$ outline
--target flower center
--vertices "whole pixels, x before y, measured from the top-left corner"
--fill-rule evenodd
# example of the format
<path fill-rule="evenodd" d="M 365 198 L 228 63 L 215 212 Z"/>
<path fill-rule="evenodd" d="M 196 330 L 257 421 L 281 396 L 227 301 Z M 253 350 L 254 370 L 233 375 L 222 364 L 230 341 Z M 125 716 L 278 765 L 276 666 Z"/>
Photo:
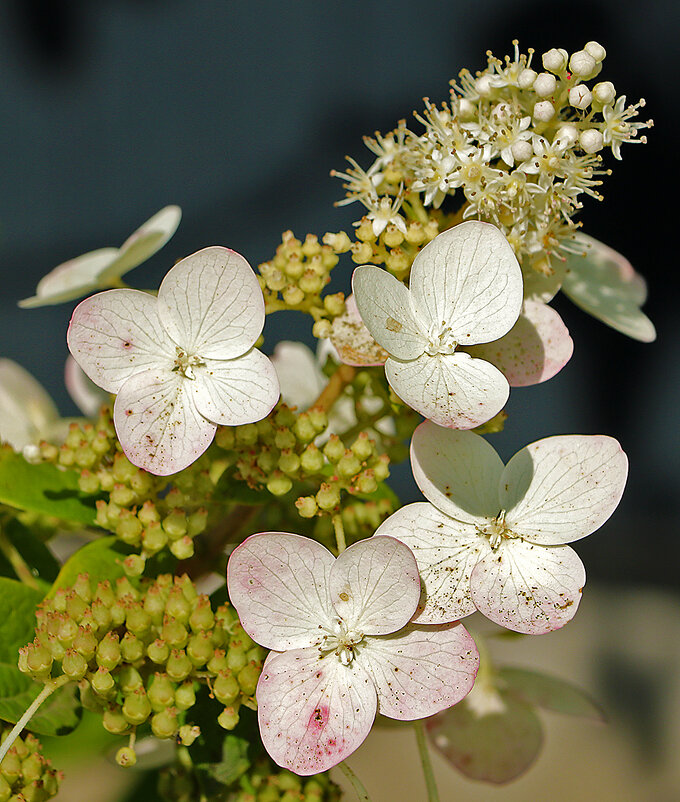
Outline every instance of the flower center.
<path fill-rule="evenodd" d="M 428 355 L 434 356 L 440 354 L 449 355 L 454 353 L 458 344 L 454 339 L 451 332 L 451 327 L 446 325 L 446 321 L 442 321 L 441 325 L 433 324 L 430 328 L 426 335 L 429 342 L 425 350 Z"/>
<path fill-rule="evenodd" d="M 341 619 L 337 619 L 334 630 L 325 636 L 319 647 L 320 651 L 325 654 L 333 651 L 343 665 L 350 665 L 356 654 L 356 646 L 364 639 L 364 634 L 356 630 L 348 628 L 347 624 Z"/>
<path fill-rule="evenodd" d="M 501 510 L 495 518 L 490 520 L 484 525 L 476 527 L 479 534 L 488 537 L 491 548 L 495 551 L 500 545 L 504 539 L 511 539 L 519 537 L 507 527 L 505 523 L 506 510 Z"/>
<path fill-rule="evenodd" d="M 176 346 L 176 356 L 172 370 L 174 372 L 178 372 L 186 378 L 192 380 L 196 379 L 194 368 L 199 367 L 205 367 L 205 361 L 204 363 L 198 355 L 191 355 Z"/>

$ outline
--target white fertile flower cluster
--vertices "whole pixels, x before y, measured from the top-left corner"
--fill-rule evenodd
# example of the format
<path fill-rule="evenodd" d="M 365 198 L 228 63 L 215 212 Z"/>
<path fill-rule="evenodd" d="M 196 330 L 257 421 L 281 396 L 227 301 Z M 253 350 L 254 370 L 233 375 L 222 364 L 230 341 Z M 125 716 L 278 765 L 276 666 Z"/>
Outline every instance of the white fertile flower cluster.
<path fill-rule="evenodd" d="M 472 218 L 493 223 L 505 233 L 524 269 L 550 275 L 554 265 L 551 258 L 569 250 L 575 225 L 571 218 L 581 208 L 580 195 L 586 194 L 599 199 L 599 176 L 603 174 L 601 152 L 608 148 L 618 160 L 622 143 L 647 141 L 637 133 L 653 123 L 634 121 L 645 100 L 630 106 L 609 81 L 592 82 L 599 75 L 606 52 L 596 41 L 569 55 L 564 49 L 551 49 L 542 55 L 542 71 L 533 59 L 533 51 L 521 55 L 516 41 L 514 57 L 502 61 L 489 54 L 487 67 L 474 76 L 465 69 L 460 74 L 460 83 L 452 82 L 451 100 L 440 107 L 426 100 L 426 109 L 415 117 L 425 128 L 420 134 L 407 129 L 403 121 L 390 134 L 365 141 L 377 158 L 367 171 L 352 161 L 347 173 L 334 173 L 345 181 L 348 196 L 342 203 L 358 200 L 367 208 L 376 236 L 390 223 L 401 230 L 404 224 L 399 207 L 409 203 L 408 193 L 418 193 L 426 207 L 440 208 L 449 195 L 463 202 L 462 219 Z"/>

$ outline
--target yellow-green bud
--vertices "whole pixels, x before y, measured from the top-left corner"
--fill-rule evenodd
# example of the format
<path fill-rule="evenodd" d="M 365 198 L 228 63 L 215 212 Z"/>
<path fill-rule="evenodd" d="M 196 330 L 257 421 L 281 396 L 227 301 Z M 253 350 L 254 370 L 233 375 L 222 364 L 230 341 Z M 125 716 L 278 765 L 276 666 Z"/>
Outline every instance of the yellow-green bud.
<path fill-rule="evenodd" d="M 179 728 L 178 736 L 183 746 L 191 746 L 200 735 L 200 727 L 195 725 L 185 724 Z"/>
<path fill-rule="evenodd" d="M 344 294 L 342 293 L 337 293 L 324 296 L 323 303 L 324 301 L 324 307 L 329 314 L 335 317 L 343 314 L 346 310 Z"/>
<path fill-rule="evenodd" d="M 133 634 L 131 632 L 127 632 L 124 636 L 120 644 L 121 654 L 124 660 L 129 663 L 134 663 L 144 658 L 145 649 L 143 642 Z"/>
<path fill-rule="evenodd" d="M 234 703 L 238 697 L 241 691 L 240 685 L 232 671 L 221 671 L 213 682 L 212 690 L 215 696 L 220 702 L 226 706 Z"/>
<path fill-rule="evenodd" d="M 138 670 L 132 666 L 126 665 L 118 672 L 115 679 L 118 687 L 124 694 L 128 694 L 140 688 L 143 688 L 143 680 Z"/>
<path fill-rule="evenodd" d="M 83 493 L 90 495 L 97 493 L 100 488 L 100 483 L 97 475 L 86 469 L 81 472 L 78 482 L 79 488 Z"/>
<path fill-rule="evenodd" d="M 356 484 L 356 489 L 363 494 L 369 494 L 375 492 L 378 486 L 373 469 L 367 469 L 359 475 Z"/>
<path fill-rule="evenodd" d="M 173 680 L 178 682 L 182 681 L 188 677 L 192 670 L 193 666 L 190 659 L 183 650 L 173 649 L 166 663 L 166 670 L 169 677 Z"/>
<path fill-rule="evenodd" d="M 153 711 L 158 712 L 168 707 L 174 703 L 175 693 L 175 689 L 174 685 L 166 675 L 161 673 L 156 673 L 151 680 L 147 693 Z"/>
<path fill-rule="evenodd" d="M 255 693 L 256 688 L 261 672 L 261 666 L 254 662 L 249 663 L 240 670 L 238 674 L 238 682 L 244 695 L 251 696 Z"/>
<path fill-rule="evenodd" d="M 122 767 L 134 767 L 137 761 L 137 757 L 134 750 L 130 746 L 118 748 L 115 758 L 116 762 Z"/>
<path fill-rule="evenodd" d="M 347 449 L 337 464 L 337 470 L 338 474 L 341 478 L 348 479 L 358 473 L 361 469 L 361 462 L 351 450 Z"/>
<path fill-rule="evenodd" d="M 172 648 L 183 648 L 186 644 L 188 640 L 188 631 L 184 624 L 180 621 L 169 616 L 166 616 L 163 625 L 161 634 L 164 641 Z"/>
<path fill-rule="evenodd" d="M 126 483 L 130 481 L 135 474 L 139 472 L 139 468 L 133 465 L 124 454 L 119 452 L 115 455 L 113 463 L 112 471 L 114 479 L 117 483 Z"/>
<path fill-rule="evenodd" d="M 288 285 L 284 290 L 282 294 L 284 302 L 289 306 L 296 306 L 302 303 L 304 299 L 304 292 L 298 287 L 294 285 Z"/>
<path fill-rule="evenodd" d="M 266 474 L 270 473 L 276 466 L 277 462 L 277 453 L 271 449 L 265 446 L 258 455 L 256 461 L 259 468 Z"/>
<path fill-rule="evenodd" d="M 50 673 L 53 662 L 53 657 L 49 650 L 41 644 L 32 643 L 25 646 L 26 663 L 29 673 L 36 678 L 45 677 Z"/>
<path fill-rule="evenodd" d="M 331 336 L 333 329 L 332 324 L 327 319 L 320 319 L 313 324 L 312 331 L 313 336 L 319 339 L 325 339 Z"/>
<path fill-rule="evenodd" d="M 304 497 L 300 497 L 294 502 L 300 516 L 304 518 L 310 518 L 315 516 L 318 510 L 316 499 L 312 496 L 308 496 Z"/>
<path fill-rule="evenodd" d="M 220 714 L 217 720 L 221 727 L 227 730 L 233 730 L 236 726 L 238 724 L 239 718 L 238 710 L 234 707 L 225 707 L 225 708 Z"/>
<path fill-rule="evenodd" d="M 374 442 L 371 440 L 366 432 L 361 432 L 351 446 L 352 451 L 360 461 L 365 461 L 373 454 Z"/>
<path fill-rule="evenodd" d="M 220 426 L 217 430 L 215 441 L 219 447 L 225 450 L 232 450 L 234 447 L 235 436 L 234 435 L 234 427 Z"/>
<path fill-rule="evenodd" d="M 232 647 L 227 652 L 227 665 L 230 670 L 236 672 L 240 671 L 245 666 L 247 662 L 245 651 L 245 649 Z"/>
<path fill-rule="evenodd" d="M 351 247 L 351 260 L 358 264 L 363 264 L 370 261 L 373 255 L 373 250 L 370 244 L 366 242 L 354 242 Z"/>
<path fill-rule="evenodd" d="M 276 496 L 283 496 L 292 489 L 292 480 L 280 471 L 276 470 L 272 474 L 266 486 L 269 492 Z"/>
<path fill-rule="evenodd" d="M 252 423 L 241 425 L 236 427 L 235 432 L 235 436 L 237 444 L 247 446 L 255 444 L 258 438 L 258 431 L 256 425 Z"/>
<path fill-rule="evenodd" d="M 382 482 L 389 477 L 389 458 L 386 454 L 382 454 L 372 467 L 375 477 L 378 482 Z"/>
<path fill-rule="evenodd" d="M 96 656 L 96 661 L 99 666 L 110 670 L 116 667 L 120 662 L 121 658 L 119 640 L 118 634 L 112 631 L 108 631 L 97 647 Z"/>
<path fill-rule="evenodd" d="M 309 474 L 314 474 L 321 471 L 325 463 L 323 453 L 311 442 L 300 455 L 300 464 L 303 470 L 304 471 Z"/>
<path fill-rule="evenodd" d="M 300 465 L 300 459 L 294 451 L 286 449 L 282 451 L 281 455 L 278 462 L 278 468 L 284 473 L 290 475 L 295 475 L 299 471 Z"/>
<path fill-rule="evenodd" d="M 194 552 L 194 546 L 192 538 L 188 535 L 187 535 L 170 543 L 170 552 L 179 560 L 186 560 L 193 556 Z"/>
<path fill-rule="evenodd" d="M 100 599 L 95 598 L 92 603 L 91 607 L 93 618 L 100 632 L 109 628 L 111 621 L 111 611 L 105 602 Z"/>
<path fill-rule="evenodd" d="M 147 655 L 155 664 L 165 664 L 170 655 L 170 648 L 166 642 L 161 639 L 157 639 L 147 646 Z"/>
<path fill-rule="evenodd" d="M 147 499 L 138 512 L 138 516 L 144 527 L 148 527 L 153 522 L 160 522 L 160 515 L 153 501 Z"/>
<path fill-rule="evenodd" d="M 134 503 L 136 496 L 135 492 L 128 486 L 123 484 L 116 483 L 110 495 L 111 502 L 121 507 L 127 507 L 133 503 Z"/>
<path fill-rule="evenodd" d="M 274 441 L 277 448 L 281 450 L 294 448 L 296 443 L 296 438 L 293 432 L 288 428 L 281 427 L 276 430 Z"/>
<path fill-rule="evenodd" d="M 196 697 L 194 687 L 192 682 L 185 682 L 176 689 L 174 698 L 176 707 L 180 710 L 186 710 L 192 707 L 196 701 Z"/>
<path fill-rule="evenodd" d="M 179 621 L 184 623 L 188 621 L 192 608 L 192 606 L 185 596 L 182 590 L 179 586 L 175 586 L 171 590 L 166 603 L 165 610 L 166 614 Z"/>
<path fill-rule="evenodd" d="M 132 725 L 137 726 L 145 722 L 151 713 L 151 705 L 144 689 L 141 687 L 134 690 L 126 696 L 123 704 L 122 711 L 124 718 Z"/>
<path fill-rule="evenodd" d="M 74 649 L 66 649 L 62 662 L 62 672 L 72 680 L 80 680 L 85 674 L 88 668 L 88 664 L 84 657 Z"/>
<path fill-rule="evenodd" d="M 179 726 L 176 708 L 168 708 L 153 715 L 151 721 L 151 728 L 154 735 L 158 738 L 171 738 L 176 734 Z"/>
<path fill-rule="evenodd" d="M 332 510 L 338 506 L 340 502 L 340 490 L 336 484 L 322 483 L 319 490 L 316 495 L 316 500 L 319 507 L 326 511 Z"/>
<path fill-rule="evenodd" d="M 214 626 L 214 616 L 210 604 L 209 598 L 203 594 L 198 599 L 189 619 L 190 628 L 194 631 L 209 630 Z"/>
<path fill-rule="evenodd" d="M 187 521 L 185 512 L 181 509 L 173 509 L 163 520 L 162 525 L 164 530 L 172 541 L 184 536 L 187 531 Z"/>
<path fill-rule="evenodd" d="M 166 545 L 168 541 L 167 534 L 158 521 L 153 521 L 141 532 L 141 543 L 146 553 L 153 555 L 162 550 Z"/>
<path fill-rule="evenodd" d="M 146 559 L 144 556 L 137 554 L 131 554 L 123 560 L 123 567 L 127 576 L 134 577 L 132 578 L 141 576 L 144 571 L 146 563 Z"/>
<path fill-rule="evenodd" d="M 343 456 L 345 452 L 345 447 L 337 434 L 331 434 L 328 441 L 323 448 L 323 452 L 327 458 L 332 463 L 337 463 Z"/>
<path fill-rule="evenodd" d="M 191 538 L 203 532 L 206 528 L 208 517 L 208 513 L 206 509 L 200 508 L 189 515 L 187 521 L 187 533 Z"/>
<path fill-rule="evenodd" d="M 115 690 L 115 682 L 113 677 L 108 669 L 101 666 L 92 676 L 90 682 L 92 687 L 97 694 L 101 696 L 108 697 Z"/>
<path fill-rule="evenodd" d="M 207 670 L 214 674 L 217 674 L 228 669 L 225 650 L 219 649 L 215 649 L 213 655 L 208 662 L 207 666 Z"/>
<path fill-rule="evenodd" d="M 102 724 L 107 731 L 113 734 L 123 734 L 129 730 L 129 723 L 121 711 L 114 707 L 112 707 L 104 711 L 102 718 Z"/>

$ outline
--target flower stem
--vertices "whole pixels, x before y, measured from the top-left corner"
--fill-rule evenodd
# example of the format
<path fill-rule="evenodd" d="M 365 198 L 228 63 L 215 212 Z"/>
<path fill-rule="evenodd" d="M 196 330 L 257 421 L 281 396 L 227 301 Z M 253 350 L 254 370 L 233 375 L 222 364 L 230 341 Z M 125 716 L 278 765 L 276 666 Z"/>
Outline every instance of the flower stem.
<path fill-rule="evenodd" d="M 25 561 L 17 549 L 11 542 L 2 528 L 0 528 L 0 550 L 10 563 L 17 576 L 23 584 L 35 589 L 39 589 L 39 584 Z"/>
<path fill-rule="evenodd" d="M 352 382 L 356 374 L 356 368 L 340 363 L 331 376 L 328 383 L 317 399 L 311 406 L 313 408 L 320 408 L 328 412 L 342 392 L 347 384 Z"/>
<path fill-rule="evenodd" d="M 359 779 L 349 766 L 344 761 L 339 764 L 339 767 L 343 772 L 352 785 L 358 798 L 362 802 L 371 802 L 370 798 L 365 788 Z"/>
<path fill-rule="evenodd" d="M 41 705 L 53 692 L 70 681 L 66 674 L 54 679 L 46 682 L 43 688 L 35 699 L 27 709 L 5 739 L 0 747 L 0 765 L 17 738 Z"/>
<path fill-rule="evenodd" d="M 346 548 L 346 543 L 344 529 L 341 514 L 337 514 L 333 515 L 332 519 L 335 535 L 338 553 L 339 556 Z"/>
<path fill-rule="evenodd" d="M 439 796 L 427 744 L 423 720 L 420 720 L 415 723 L 416 738 L 428 795 L 428 802 L 439 802 Z"/>

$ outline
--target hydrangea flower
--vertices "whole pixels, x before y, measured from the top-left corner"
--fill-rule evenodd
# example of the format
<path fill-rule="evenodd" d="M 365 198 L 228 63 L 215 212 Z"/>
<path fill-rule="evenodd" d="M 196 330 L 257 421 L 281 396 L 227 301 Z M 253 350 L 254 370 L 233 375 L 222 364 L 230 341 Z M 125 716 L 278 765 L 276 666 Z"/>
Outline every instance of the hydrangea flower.
<path fill-rule="evenodd" d="M 605 436 L 567 435 L 544 438 L 522 449 L 505 465 L 487 440 L 471 432 L 445 431 L 426 421 L 415 430 L 411 446 L 411 460 L 414 478 L 428 501 L 410 504 L 397 511 L 380 526 L 375 534 L 394 536 L 413 549 L 423 581 L 423 596 L 416 621 L 423 624 L 439 624 L 458 619 L 478 610 L 496 623 L 519 632 L 538 635 L 561 627 L 575 615 L 585 580 L 585 570 L 578 556 L 566 543 L 583 538 L 600 527 L 610 517 L 621 498 L 627 476 L 628 459 L 615 439 Z"/>
<path fill-rule="evenodd" d="M 116 286 L 123 275 L 149 258 L 164 246 L 176 231 L 181 218 L 181 209 L 177 206 L 171 205 L 163 208 L 140 227 L 118 248 L 104 248 L 91 251 L 61 264 L 41 279 L 37 286 L 35 296 L 19 301 L 19 307 L 30 308 L 60 303 L 76 299 L 95 290 Z"/>
<path fill-rule="evenodd" d="M 208 247 L 179 261 L 163 279 L 157 297 L 132 289 L 109 290 L 82 301 L 74 311 L 67 335 L 69 349 L 86 374 L 105 391 L 117 394 L 113 411 L 114 426 L 124 451 L 132 463 L 158 475 L 167 475 L 185 468 L 201 455 L 211 443 L 218 424 L 237 425 L 258 421 L 269 413 L 279 397 L 279 384 L 269 358 L 253 347 L 264 326 L 264 300 L 256 277 L 246 259 L 228 248 Z"/>
<path fill-rule="evenodd" d="M 491 363 L 461 351 L 459 347 L 491 342 L 505 335 L 517 321 L 522 305 L 522 280 L 520 267 L 509 244 L 497 228 L 489 224 L 470 221 L 443 232 L 422 249 L 413 261 L 408 288 L 383 269 L 367 265 L 356 268 L 353 277 L 353 290 L 359 312 L 372 337 L 390 354 L 384 365 L 388 382 L 403 401 L 425 417 L 444 427 L 468 429 L 487 421 L 501 410 L 509 395 L 509 384 L 504 375 Z"/>
<path fill-rule="evenodd" d="M 472 687 L 479 662 L 475 643 L 460 623 L 423 627 L 409 623 L 417 608 L 421 583 L 411 550 L 391 537 L 377 537 L 357 542 L 336 558 L 320 543 L 297 535 L 271 532 L 253 535 L 244 541 L 230 556 L 227 574 L 229 596 L 247 633 L 258 643 L 272 651 L 265 662 L 256 692 L 260 731 L 265 747 L 276 763 L 304 776 L 334 767 L 360 746 L 370 731 L 376 712 L 391 718 L 411 720 L 429 716 L 460 701 Z"/>
<path fill-rule="evenodd" d="M 651 342 L 657 338 L 654 324 L 640 308 L 645 303 L 647 295 L 646 283 L 624 256 L 596 239 L 580 232 L 574 238 L 575 244 L 583 249 L 581 254 L 568 254 L 562 290 L 571 300 L 585 311 L 615 329 L 641 342 Z"/>

